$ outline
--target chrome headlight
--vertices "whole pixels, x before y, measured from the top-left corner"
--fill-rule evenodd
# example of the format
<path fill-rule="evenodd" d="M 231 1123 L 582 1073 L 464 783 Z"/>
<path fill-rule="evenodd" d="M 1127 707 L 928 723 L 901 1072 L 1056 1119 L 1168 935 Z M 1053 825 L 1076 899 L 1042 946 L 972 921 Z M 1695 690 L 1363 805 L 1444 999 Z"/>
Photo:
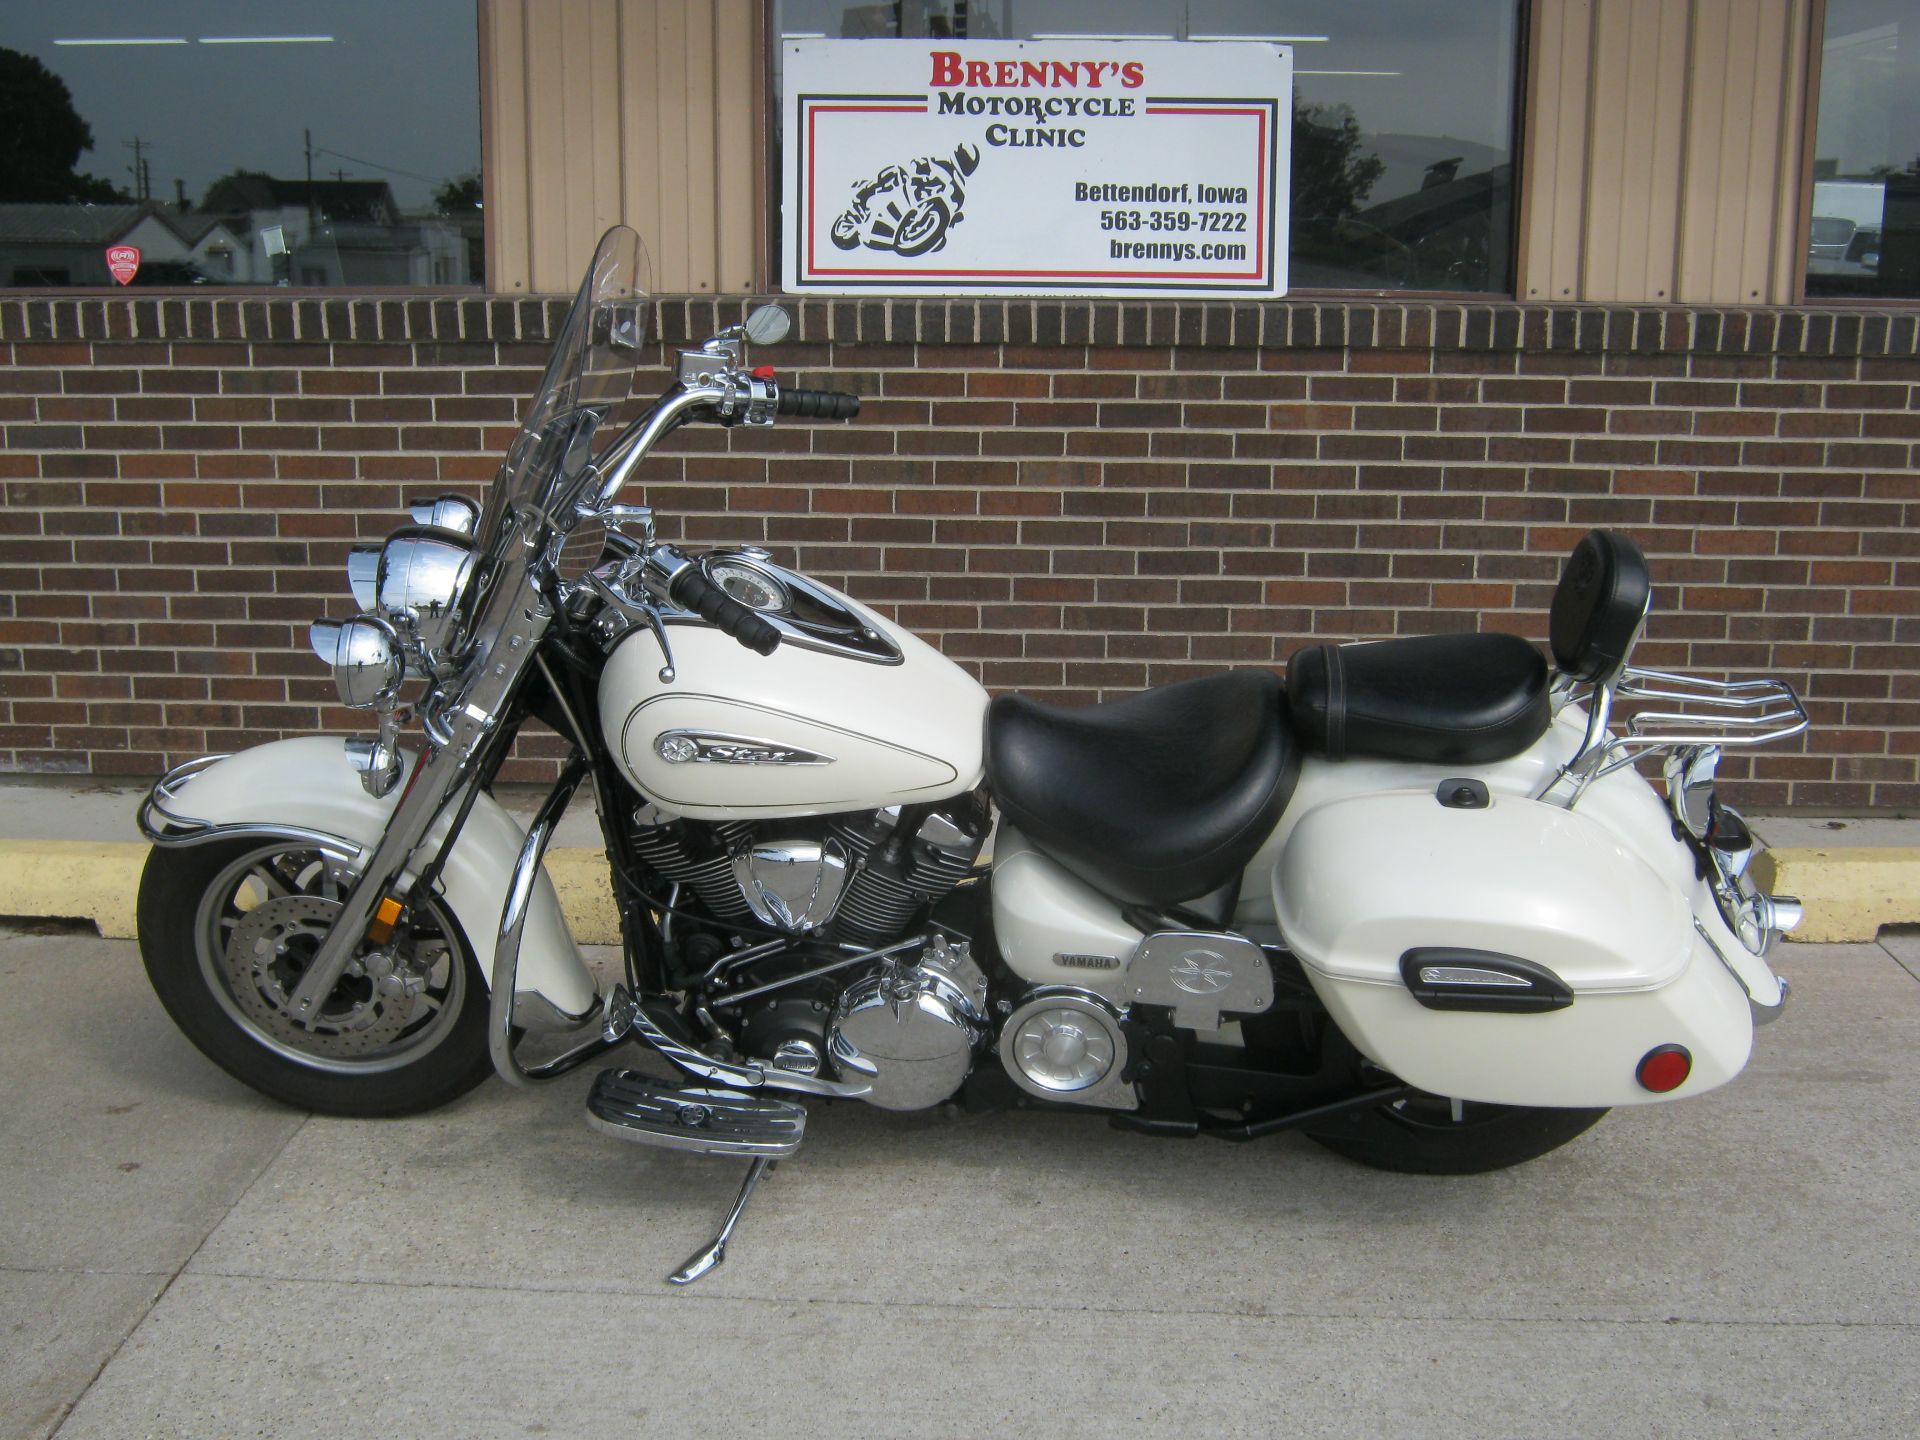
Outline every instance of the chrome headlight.
<path fill-rule="evenodd" d="M 476 562 L 472 542 L 443 530 L 421 527 L 403 527 L 390 537 L 380 552 L 375 583 L 377 609 L 397 632 L 416 642 L 427 664 L 439 663 L 457 639 L 467 590 Z"/>
<path fill-rule="evenodd" d="M 471 536 L 476 532 L 481 508 L 469 498 L 456 494 L 444 494 L 438 496 L 409 500 L 410 515 L 417 524 L 451 531 L 464 536 Z"/>
<path fill-rule="evenodd" d="M 331 666 L 341 701 L 350 708 L 389 706 L 396 698 L 406 670 L 399 640 L 392 627 L 379 617 L 363 615 L 347 621 L 318 620 L 310 628 L 310 643 L 320 658 Z"/>
<path fill-rule="evenodd" d="M 376 604 L 377 591 L 376 587 L 380 550 L 379 546 L 354 546 L 348 551 L 347 568 L 350 591 L 362 611 L 372 611 Z"/>

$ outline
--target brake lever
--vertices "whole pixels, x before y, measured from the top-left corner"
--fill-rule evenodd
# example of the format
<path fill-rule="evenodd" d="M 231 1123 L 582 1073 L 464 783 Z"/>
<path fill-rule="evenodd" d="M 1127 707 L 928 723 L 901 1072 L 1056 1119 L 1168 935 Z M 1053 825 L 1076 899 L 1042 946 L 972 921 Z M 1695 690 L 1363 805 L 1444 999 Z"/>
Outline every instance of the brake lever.
<path fill-rule="evenodd" d="M 615 590 L 598 574 L 590 572 L 584 577 L 587 587 L 621 612 L 645 620 L 661 647 L 664 662 L 657 675 L 662 684 L 673 684 L 676 678 L 676 667 L 663 619 L 656 605 L 649 599 L 643 603 L 636 603 L 629 597 Z"/>

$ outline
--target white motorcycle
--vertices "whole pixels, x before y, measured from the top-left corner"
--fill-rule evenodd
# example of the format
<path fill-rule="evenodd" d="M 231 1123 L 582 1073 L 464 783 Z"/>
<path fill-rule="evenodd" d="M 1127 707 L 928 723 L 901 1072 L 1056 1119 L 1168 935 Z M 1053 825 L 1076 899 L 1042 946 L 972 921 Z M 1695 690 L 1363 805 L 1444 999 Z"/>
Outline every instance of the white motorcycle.
<path fill-rule="evenodd" d="M 1630 667 L 1651 594 L 1643 557 L 1625 536 L 1595 531 L 1578 545 L 1551 604 L 1552 666 L 1523 638 L 1451 634 L 1302 651 L 1286 671 L 1233 670 L 1081 709 L 988 695 L 961 669 L 872 610 L 748 547 L 693 555 L 658 540 L 651 511 L 617 502 L 635 467 L 676 426 L 853 417 L 854 397 L 781 387 L 744 352 L 787 333 L 775 306 L 677 356 L 675 380 L 645 413 L 604 441 L 600 430 L 645 352 L 644 251 L 619 227 L 600 243 L 531 410 L 482 508 L 457 495 L 424 500 L 383 546 L 353 552 L 348 577 L 362 613 L 311 630 L 345 702 L 378 718 L 373 739 L 302 738 L 180 765 L 157 784 L 140 815 L 153 849 L 138 900 L 141 944 L 154 989 L 186 1035 L 229 1073 L 285 1103 L 338 1115 L 389 1115 L 444 1104 L 495 1072 L 517 1086 L 553 1077 L 619 1044 L 637 1044 L 668 1063 L 601 1072 L 586 1103 L 590 1124 L 620 1138 L 752 1162 L 720 1232 L 671 1279 L 686 1284 L 714 1266 L 765 1168 L 802 1143 L 809 1097 L 859 1100 L 886 1108 L 1068 1106 L 1150 1134 L 1246 1139 L 1296 1128 L 1351 1159 L 1392 1170 L 1466 1174 L 1534 1158 L 1581 1133 L 1609 1108 L 1698 1094 L 1732 1079 L 1787 994 L 1765 957 L 1800 909 L 1753 886 L 1749 828 L 1713 795 L 1720 747 L 1784 739 L 1807 725 L 1793 692 L 1777 680 L 1719 682 Z M 570 935 L 541 856 L 581 783 L 591 783 L 624 934 L 625 980 L 601 992 Z M 493 798 L 492 780 L 528 717 L 568 738 L 573 755 L 528 829 Z M 1664 751 L 1664 802 L 1634 765 Z"/>

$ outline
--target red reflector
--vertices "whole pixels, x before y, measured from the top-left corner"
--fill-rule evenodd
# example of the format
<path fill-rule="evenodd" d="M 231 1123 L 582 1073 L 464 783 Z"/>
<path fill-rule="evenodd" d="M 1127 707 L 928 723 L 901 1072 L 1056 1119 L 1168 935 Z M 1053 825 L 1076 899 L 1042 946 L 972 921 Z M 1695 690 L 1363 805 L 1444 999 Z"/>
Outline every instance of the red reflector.
<path fill-rule="evenodd" d="M 1637 1066 L 1636 1075 L 1639 1083 L 1650 1092 L 1662 1094 L 1672 1092 L 1687 1080 L 1691 1070 L 1691 1055 L 1685 1047 L 1675 1044 L 1658 1046 L 1646 1054 Z"/>

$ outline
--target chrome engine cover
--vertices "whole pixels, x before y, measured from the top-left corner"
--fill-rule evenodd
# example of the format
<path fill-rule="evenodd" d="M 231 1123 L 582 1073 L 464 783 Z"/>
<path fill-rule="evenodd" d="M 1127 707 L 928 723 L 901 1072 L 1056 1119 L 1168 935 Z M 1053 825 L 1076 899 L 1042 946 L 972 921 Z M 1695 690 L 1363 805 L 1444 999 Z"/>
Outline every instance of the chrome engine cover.
<path fill-rule="evenodd" d="M 751 911 L 764 923 L 790 933 L 818 930 L 834 917 L 847 878 L 848 862 L 844 849 L 835 842 L 800 838 L 766 840 L 744 847 L 732 856 L 733 874 Z"/>
<path fill-rule="evenodd" d="M 847 1079 L 866 1079 L 872 1086 L 866 1100 L 882 1108 L 907 1111 L 926 1108 L 950 1099 L 970 1072 L 976 1051 L 987 1033 L 986 1008 L 987 982 L 964 943 L 954 947 L 936 937 L 915 964 L 889 963 L 853 984 L 841 996 L 827 1031 L 828 1050 L 834 1064 Z"/>

